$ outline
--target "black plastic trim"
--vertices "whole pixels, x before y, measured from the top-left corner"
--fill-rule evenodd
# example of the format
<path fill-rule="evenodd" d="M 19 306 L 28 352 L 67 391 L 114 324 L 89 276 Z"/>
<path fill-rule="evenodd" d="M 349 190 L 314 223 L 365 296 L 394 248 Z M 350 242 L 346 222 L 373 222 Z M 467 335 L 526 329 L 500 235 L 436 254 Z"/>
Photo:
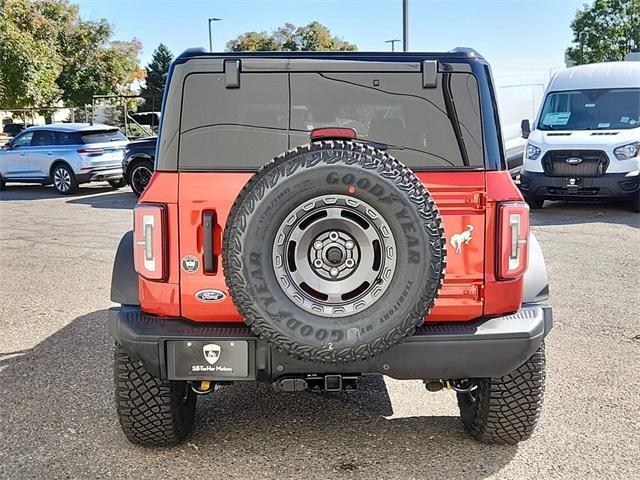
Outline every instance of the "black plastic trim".
<path fill-rule="evenodd" d="M 129 231 L 122 237 L 117 250 L 112 273 L 111 290 L 111 299 L 113 302 L 125 305 L 139 305 L 138 275 L 135 270 L 133 254 L 133 231 Z"/>
<path fill-rule="evenodd" d="M 203 269 L 205 274 L 215 274 L 217 264 L 214 252 L 214 231 L 216 220 L 216 216 L 214 212 L 210 211 L 205 211 L 203 214 L 203 237 L 204 248 Z"/>
<path fill-rule="evenodd" d="M 533 232 L 531 232 L 529 239 L 529 254 L 528 267 L 524 275 L 524 294 L 523 303 L 529 303 L 536 304 L 548 302 L 550 297 L 549 284 L 547 271 L 543 253 L 541 248 Z"/>
<path fill-rule="evenodd" d="M 575 177 L 579 179 L 578 188 L 571 194 L 566 187 L 570 176 L 550 176 L 544 173 L 522 171 L 520 189 L 524 195 L 530 198 L 539 198 L 553 200 L 573 200 L 587 201 L 591 200 L 598 201 L 617 198 L 623 199 L 637 197 L 640 192 L 640 177 L 626 177 L 624 173 L 606 173 L 597 177 Z M 623 189 L 622 184 L 633 186 L 627 190 Z"/>
<path fill-rule="evenodd" d="M 399 379 L 443 379 L 500 377 L 516 369 L 534 353 L 553 326 L 551 307 L 545 305 L 525 304 L 520 311 L 503 317 L 479 319 L 473 322 L 438 324 L 425 324 L 402 344 L 383 354 L 364 362 L 340 365 L 326 365 L 296 360 L 276 351 L 261 341 L 243 324 L 196 323 L 180 318 L 159 318 L 143 313 L 139 307 L 127 306 L 111 308 L 108 313 L 109 329 L 116 342 L 120 344 L 132 358 L 142 361 L 146 369 L 156 376 L 167 378 L 166 342 L 172 340 L 247 340 L 255 343 L 255 367 L 250 368 L 257 381 L 270 382 L 281 377 L 312 374 L 383 374 Z M 193 379 L 208 379 L 204 376 Z"/>
<path fill-rule="evenodd" d="M 228 59 L 224 61 L 225 80 L 225 84 L 226 88 L 240 88 L 240 74 L 241 64 L 239 59 Z"/>

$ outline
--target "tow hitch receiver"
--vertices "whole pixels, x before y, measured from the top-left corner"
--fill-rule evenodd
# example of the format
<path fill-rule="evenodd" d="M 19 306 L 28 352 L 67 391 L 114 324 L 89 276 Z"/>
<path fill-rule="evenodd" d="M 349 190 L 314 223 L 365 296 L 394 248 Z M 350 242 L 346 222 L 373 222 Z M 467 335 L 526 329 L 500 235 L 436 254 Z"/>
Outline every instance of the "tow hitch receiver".
<path fill-rule="evenodd" d="M 276 390 L 288 392 L 301 391 L 308 389 L 314 391 L 341 391 L 343 390 L 352 391 L 357 389 L 358 376 L 347 376 L 332 374 L 327 375 L 310 375 L 302 377 L 292 377 L 282 378 L 274 382 L 273 386 Z"/>

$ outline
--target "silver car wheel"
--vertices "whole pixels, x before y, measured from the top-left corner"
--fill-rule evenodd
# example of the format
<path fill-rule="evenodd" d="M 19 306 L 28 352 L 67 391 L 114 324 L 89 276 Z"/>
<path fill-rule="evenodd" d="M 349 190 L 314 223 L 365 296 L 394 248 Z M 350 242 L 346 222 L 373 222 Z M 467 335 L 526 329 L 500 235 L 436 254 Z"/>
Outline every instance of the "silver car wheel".
<path fill-rule="evenodd" d="M 319 196 L 295 208 L 286 218 L 278 230 L 273 248 L 273 263 L 276 276 L 286 295 L 304 310 L 317 315 L 329 317 L 344 317 L 366 309 L 377 301 L 387 289 L 394 275 L 396 263 L 396 246 L 394 237 L 387 223 L 378 211 L 363 201 L 344 195 Z"/>
<path fill-rule="evenodd" d="M 69 173 L 67 169 L 63 167 L 60 167 L 55 170 L 54 175 L 54 184 L 57 189 L 61 192 L 66 192 L 70 190 L 71 184 L 71 178 Z"/>

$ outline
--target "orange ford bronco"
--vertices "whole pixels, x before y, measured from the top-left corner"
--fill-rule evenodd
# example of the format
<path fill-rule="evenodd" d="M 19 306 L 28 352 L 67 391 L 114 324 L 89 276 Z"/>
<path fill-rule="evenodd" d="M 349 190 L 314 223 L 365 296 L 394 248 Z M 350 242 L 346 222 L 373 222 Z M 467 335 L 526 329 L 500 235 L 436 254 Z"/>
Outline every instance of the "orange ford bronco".
<path fill-rule="evenodd" d="M 470 434 L 481 441 L 512 444 L 529 437 L 540 414 L 544 385 L 544 339 L 553 325 L 542 251 L 529 230 L 529 210 L 506 169 L 490 67 L 480 55 L 467 48 L 445 53 L 281 53 L 211 54 L 191 49 L 176 59 L 168 76 L 154 174 L 134 211 L 134 230 L 123 237 L 114 262 L 111 299 L 120 305 L 109 310 L 109 328 L 115 340 L 115 396 L 120 423 L 129 441 L 150 445 L 167 445 L 183 440 L 192 428 L 197 397 L 228 383 L 267 382 L 282 391 L 354 389 L 363 374 L 423 380 L 429 392 L 446 387 L 456 390 L 462 421 Z"/>

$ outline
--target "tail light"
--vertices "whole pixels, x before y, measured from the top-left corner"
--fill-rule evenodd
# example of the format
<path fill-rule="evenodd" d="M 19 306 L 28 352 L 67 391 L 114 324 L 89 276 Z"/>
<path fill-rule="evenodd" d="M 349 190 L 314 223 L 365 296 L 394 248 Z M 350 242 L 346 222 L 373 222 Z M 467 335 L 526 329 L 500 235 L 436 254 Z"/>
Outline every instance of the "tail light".
<path fill-rule="evenodd" d="M 88 155 L 97 156 L 102 154 L 105 152 L 104 148 L 81 148 L 83 149 L 79 149 L 76 151 L 80 154 L 84 154 Z"/>
<path fill-rule="evenodd" d="M 332 139 L 341 139 L 350 140 L 355 139 L 357 134 L 355 130 L 351 128 L 341 127 L 323 127 L 314 129 L 310 132 L 310 136 L 311 140 Z"/>
<path fill-rule="evenodd" d="M 147 204 L 140 204 L 134 208 L 134 262 L 137 273 L 150 280 L 166 280 L 166 225 L 166 209 L 165 205 Z"/>
<path fill-rule="evenodd" d="M 527 204 L 522 202 L 510 202 L 500 204 L 499 209 L 499 228 L 498 277 L 501 279 L 514 279 L 523 275 L 527 268 L 528 264 L 529 218 L 529 208 Z"/>

